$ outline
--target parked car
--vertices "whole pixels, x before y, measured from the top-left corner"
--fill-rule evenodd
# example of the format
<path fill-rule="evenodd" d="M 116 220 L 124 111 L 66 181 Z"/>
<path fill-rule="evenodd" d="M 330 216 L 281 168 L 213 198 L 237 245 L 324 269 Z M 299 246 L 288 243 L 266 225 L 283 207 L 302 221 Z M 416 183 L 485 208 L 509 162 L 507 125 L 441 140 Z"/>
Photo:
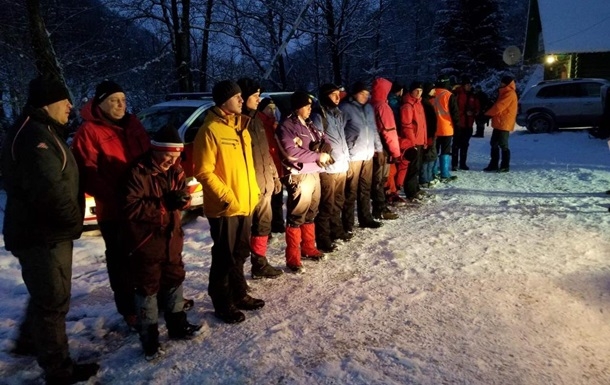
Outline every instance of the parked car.
<path fill-rule="evenodd" d="M 527 128 L 530 132 L 537 133 L 549 132 L 561 128 L 575 128 L 590 127 L 598 125 L 603 112 L 603 107 L 600 89 L 604 86 L 610 85 L 610 81 L 604 79 L 590 78 L 576 78 L 572 79 L 543 81 L 525 91 L 519 100 L 518 107 L 517 123 Z"/>

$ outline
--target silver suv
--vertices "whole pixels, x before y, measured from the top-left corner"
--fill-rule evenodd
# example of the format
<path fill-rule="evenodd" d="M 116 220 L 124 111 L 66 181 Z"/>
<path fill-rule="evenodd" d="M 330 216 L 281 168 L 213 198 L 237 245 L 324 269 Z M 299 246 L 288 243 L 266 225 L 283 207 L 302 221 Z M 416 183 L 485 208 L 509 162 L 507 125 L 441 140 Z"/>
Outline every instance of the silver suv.
<path fill-rule="evenodd" d="M 530 132 L 537 133 L 550 132 L 559 128 L 578 127 L 592 127 L 598 124 L 603 111 L 602 99 L 600 89 L 606 85 L 610 85 L 610 81 L 604 79 L 590 78 L 576 78 L 572 79 L 544 81 L 529 89 L 519 98 L 518 108 L 517 123 L 527 128 Z"/>

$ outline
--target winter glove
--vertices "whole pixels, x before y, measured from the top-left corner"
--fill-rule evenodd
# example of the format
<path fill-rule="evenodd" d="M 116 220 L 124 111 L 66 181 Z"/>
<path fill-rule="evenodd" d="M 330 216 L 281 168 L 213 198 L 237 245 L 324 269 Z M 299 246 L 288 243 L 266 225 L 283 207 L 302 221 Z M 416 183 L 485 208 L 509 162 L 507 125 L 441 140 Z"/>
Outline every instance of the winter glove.
<path fill-rule="evenodd" d="M 273 193 L 274 195 L 280 193 L 282 190 L 282 184 L 279 178 L 274 178 L 274 188 Z"/>
<path fill-rule="evenodd" d="M 186 207 L 190 201 L 191 197 L 188 193 L 182 190 L 171 190 L 164 195 L 164 202 L 167 209 L 171 211 L 176 210 L 180 210 Z"/>

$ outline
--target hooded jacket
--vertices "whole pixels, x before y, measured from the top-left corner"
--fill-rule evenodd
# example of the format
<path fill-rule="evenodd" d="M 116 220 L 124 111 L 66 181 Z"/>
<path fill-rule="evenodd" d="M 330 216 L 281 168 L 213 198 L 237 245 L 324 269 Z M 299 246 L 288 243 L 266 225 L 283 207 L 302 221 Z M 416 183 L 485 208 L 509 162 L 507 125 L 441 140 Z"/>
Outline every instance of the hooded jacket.
<path fill-rule="evenodd" d="M 10 251 L 79 238 L 83 228 L 84 204 L 83 196 L 79 191 L 79 175 L 76 162 L 64 140 L 63 133 L 64 126 L 50 118 L 44 110 L 27 106 L 23 115 L 7 133 L 2 153 L 2 171 L 7 197 L 3 228 L 5 248 Z"/>
<path fill-rule="evenodd" d="M 106 119 L 98 106 L 94 106 L 90 100 L 81 110 L 81 115 L 84 121 L 75 134 L 72 146 L 72 150 L 79 166 L 84 191 L 95 198 L 96 206 L 96 214 L 99 221 L 114 220 L 122 218 L 121 207 L 122 197 L 119 191 L 123 184 L 127 171 L 135 160 L 148 151 L 150 147 L 150 138 L 138 118 L 132 114 L 126 114 L 118 124 Z"/>
<path fill-rule="evenodd" d="M 393 112 L 388 102 L 388 95 L 393 84 L 388 80 L 384 78 L 377 78 L 372 82 L 371 97 L 371 104 L 374 108 L 377 127 L 383 146 L 390 156 L 396 159 L 400 158 L 401 155 L 395 117 Z"/>
<path fill-rule="evenodd" d="M 512 132 L 515 128 L 517 112 L 518 112 L 518 98 L 516 92 L 516 85 L 514 81 L 511 81 L 507 86 L 499 88 L 499 95 L 497 100 L 494 104 L 485 114 L 492 117 L 491 126 L 495 129 Z"/>
<path fill-rule="evenodd" d="M 343 113 L 346 122 L 345 129 L 346 141 L 350 156 L 350 161 L 363 161 L 372 159 L 375 152 L 381 152 L 383 149 L 376 126 L 374 109 L 370 103 L 362 105 L 352 98 L 341 103 L 339 107 Z"/>
<path fill-rule="evenodd" d="M 404 104 L 401 107 L 401 149 L 408 149 L 417 146 L 422 146 L 427 144 L 427 131 L 426 118 L 423 106 L 420 99 L 415 98 L 409 93 L 403 97 Z"/>
<path fill-rule="evenodd" d="M 195 176 L 202 185 L 204 197 L 204 212 L 207 217 L 214 218 L 236 216 L 250 216 L 258 203 L 260 190 L 258 186 L 252 153 L 252 146 L 250 134 L 241 124 L 241 115 L 229 116 L 218 107 L 213 107 L 207 115 L 201 128 L 196 135 L 193 146 L 193 159 Z"/>

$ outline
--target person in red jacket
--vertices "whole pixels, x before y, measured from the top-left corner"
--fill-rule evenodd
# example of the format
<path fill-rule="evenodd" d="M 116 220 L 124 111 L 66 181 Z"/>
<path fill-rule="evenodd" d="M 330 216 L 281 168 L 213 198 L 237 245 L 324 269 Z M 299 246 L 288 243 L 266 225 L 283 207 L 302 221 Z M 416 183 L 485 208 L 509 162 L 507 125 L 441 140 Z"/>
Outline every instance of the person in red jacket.
<path fill-rule="evenodd" d="M 419 187 L 419 172 L 422 161 L 422 156 L 424 147 L 427 143 L 427 129 L 425 113 L 421 102 L 423 91 L 423 83 L 418 81 L 413 81 L 409 87 L 409 93 L 403 97 L 403 104 L 401 108 L 401 147 L 405 148 L 404 157 L 408 162 L 407 170 L 403 186 L 407 200 L 413 201 L 418 201 L 422 199 L 424 195 L 423 191 Z"/>
<path fill-rule="evenodd" d="M 135 294 L 133 281 L 130 275 L 126 256 L 120 240 L 120 229 L 122 222 L 121 202 L 123 198 L 120 192 L 131 163 L 150 149 L 150 139 L 143 126 L 136 116 L 126 111 L 126 97 L 122 88 L 113 81 L 105 80 L 97 86 L 94 98 L 81 109 L 81 116 L 84 121 L 75 134 L 72 146 L 73 153 L 78 164 L 82 183 L 85 192 L 95 198 L 97 220 L 106 248 L 105 253 L 109 279 L 117 309 L 130 327 L 136 326 Z"/>
<path fill-rule="evenodd" d="M 462 76 L 461 85 L 454 90 L 454 95 L 456 96 L 459 112 L 459 122 L 454 132 L 454 137 L 452 151 L 452 171 L 457 171 L 458 167 L 462 170 L 470 170 L 466 163 L 470 138 L 472 138 L 474 121 L 480 110 L 480 103 L 472 89 L 471 79 L 467 76 Z"/>

